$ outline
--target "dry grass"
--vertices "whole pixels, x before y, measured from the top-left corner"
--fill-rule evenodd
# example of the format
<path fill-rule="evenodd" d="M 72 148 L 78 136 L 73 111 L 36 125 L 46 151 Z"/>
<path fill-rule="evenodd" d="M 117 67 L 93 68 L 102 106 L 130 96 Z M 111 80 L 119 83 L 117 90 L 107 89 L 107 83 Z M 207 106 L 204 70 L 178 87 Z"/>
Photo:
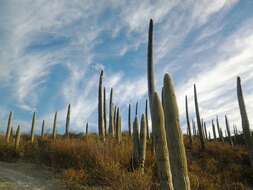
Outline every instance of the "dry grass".
<path fill-rule="evenodd" d="M 127 136 L 123 134 L 123 140 L 120 145 L 113 139 L 108 138 L 106 142 L 102 143 L 96 136 L 91 135 L 84 138 L 77 138 L 63 139 L 60 135 L 54 143 L 48 136 L 43 140 L 38 139 L 34 145 L 30 144 L 27 136 L 22 136 L 21 145 L 19 151 L 15 151 L 13 143 L 9 145 L 4 144 L 3 137 L 0 137 L 0 160 L 9 161 L 13 161 L 20 158 L 30 161 L 44 164 L 53 168 L 64 177 L 63 178 L 69 189 L 87 189 L 87 187 L 101 187 L 104 189 L 137 189 L 141 190 L 152 189 L 158 189 L 156 171 L 156 167 L 151 152 L 150 144 L 148 144 L 147 156 L 144 176 L 138 171 L 132 171 L 131 166 L 131 162 L 132 144 L 131 139 Z M 236 146 L 232 147 L 227 144 L 216 142 L 209 142 L 206 151 L 202 152 L 199 148 L 198 140 L 194 138 L 194 144 L 191 150 L 188 146 L 187 139 L 185 139 L 186 143 L 187 156 L 189 165 L 190 177 L 192 189 L 200 190 L 204 189 L 209 190 L 219 189 L 220 190 L 243 190 L 253 186 L 253 171 L 249 166 L 248 154 L 243 146 Z"/>

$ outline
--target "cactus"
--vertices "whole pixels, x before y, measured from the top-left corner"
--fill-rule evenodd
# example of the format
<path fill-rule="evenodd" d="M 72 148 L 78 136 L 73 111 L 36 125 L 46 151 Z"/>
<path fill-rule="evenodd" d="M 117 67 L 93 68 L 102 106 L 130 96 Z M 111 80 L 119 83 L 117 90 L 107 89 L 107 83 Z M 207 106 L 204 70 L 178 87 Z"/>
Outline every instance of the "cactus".
<path fill-rule="evenodd" d="M 194 92 L 195 108 L 196 116 L 198 129 L 200 141 L 202 150 L 204 150 L 206 148 L 205 141 L 203 135 L 203 130 L 202 130 L 200 117 L 198 104 L 197 93 L 196 89 L 196 85 L 194 83 Z"/>
<path fill-rule="evenodd" d="M 219 128 L 219 131 L 220 141 L 224 143 L 224 141 L 223 132 L 221 128 Z"/>
<path fill-rule="evenodd" d="M 104 116 L 104 133 L 106 137 L 107 133 L 107 116 L 106 112 L 107 114 L 106 109 L 106 89 L 104 86 L 104 91 L 103 95 L 104 101 L 103 99 L 104 103 L 103 101 L 104 105 L 103 106 L 104 112 L 103 110 Z"/>
<path fill-rule="evenodd" d="M 117 112 L 117 123 L 116 127 L 117 125 L 116 130 L 116 136 L 118 143 L 120 143 L 122 138 L 121 129 L 122 125 L 122 121 L 120 111 L 118 107 Z"/>
<path fill-rule="evenodd" d="M 222 136 L 221 138 L 220 132 L 219 121 L 218 116 L 216 116 L 216 120 L 217 128 L 219 139 L 221 142 L 222 140 Z"/>
<path fill-rule="evenodd" d="M 71 106 L 69 103 L 68 108 L 66 119 L 65 133 L 65 136 L 68 137 L 69 137 L 69 132 L 70 118 L 70 112 Z"/>
<path fill-rule="evenodd" d="M 241 119 L 242 123 L 243 135 L 244 135 L 245 143 L 249 151 L 249 155 L 251 167 L 253 168 L 253 144 L 252 135 L 250 131 L 250 127 L 249 122 L 245 105 L 244 100 L 243 94 L 242 90 L 240 77 L 237 77 L 237 90 L 238 102 L 240 110 Z"/>
<path fill-rule="evenodd" d="M 20 142 L 20 125 L 18 125 L 15 136 L 15 150 L 18 150 Z"/>
<path fill-rule="evenodd" d="M 168 149 L 170 154 L 169 155 L 171 170 L 173 178 L 173 184 L 175 189 L 186 190 L 190 190 L 190 183 L 188 173 L 188 169 L 186 156 L 182 132 L 180 126 L 178 108 L 172 80 L 167 72 L 164 77 L 163 90 L 164 88 L 164 107 L 165 125 L 165 129 L 166 129 Z"/>
<path fill-rule="evenodd" d="M 207 130 L 205 121 L 203 124 L 205 133 L 205 138 L 208 139 Z"/>
<path fill-rule="evenodd" d="M 192 126 L 193 130 L 193 135 L 196 136 L 196 129 L 194 120 L 192 118 L 192 124 L 193 128 Z"/>
<path fill-rule="evenodd" d="M 228 137 L 230 145 L 233 146 L 233 142 L 231 136 L 229 123 L 226 115 L 225 116 L 225 120 L 227 132 Z"/>
<path fill-rule="evenodd" d="M 188 112 L 188 105 L 187 96 L 185 96 L 185 103 L 186 115 L 187 127 L 189 135 L 189 139 L 190 147 L 192 147 L 192 137 L 190 124 Z"/>
<path fill-rule="evenodd" d="M 41 135 L 42 140 L 44 137 L 44 131 L 45 125 L 45 121 L 43 120 L 42 122 Z"/>
<path fill-rule="evenodd" d="M 137 116 L 135 116 L 135 119 L 133 125 L 133 168 L 137 168 L 139 165 L 139 146 L 140 142 L 138 141 L 140 141 L 139 134 L 139 121 Z"/>
<path fill-rule="evenodd" d="M 14 134 L 13 136 L 14 130 L 13 132 L 13 127 L 12 125 L 10 132 L 10 142 L 12 142 L 13 138 Z"/>
<path fill-rule="evenodd" d="M 208 134 L 209 133 L 208 138 L 209 142 L 211 139 L 211 135 L 209 130 Z"/>
<path fill-rule="evenodd" d="M 138 101 L 136 102 L 135 115 L 138 115 Z"/>
<path fill-rule="evenodd" d="M 18 150 L 20 142 L 20 125 L 18 125 L 18 127 L 16 131 L 15 140 L 15 149 Z"/>
<path fill-rule="evenodd" d="M 149 123 L 148 120 L 148 101 L 146 98 L 145 109 L 145 113 L 146 125 L 147 133 L 146 131 L 147 139 L 150 139 Z"/>
<path fill-rule="evenodd" d="M 104 110 L 103 106 L 104 108 L 103 99 L 103 89 L 102 91 L 103 85 L 103 70 L 101 70 L 99 81 L 99 85 L 98 98 L 98 130 L 100 138 L 104 141 L 105 141 L 105 137 L 104 124 Z"/>
<path fill-rule="evenodd" d="M 131 104 L 129 104 L 128 113 L 128 130 L 129 136 L 132 136 L 132 125 L 131 112 Z"/>
<path fill-rule="evenodd" d="M 87 121 L 86 126 L 86 132 L 85 130 L 86 136 L 88 135 L 88 131 L 89 125 Z"/>
<path fill-rule="evenodd" d="M 12 112 L 9 113 L 9 114 L 7 126 L 6 136 L 5 137 L 6 143 L 9 143 L 10 137 L 11 128 L 12 118 Z"/>
<path fill-rule="evenodd" d="M 117 118 L 117 108 L 118 107 L 114 106 L 114 112 L 113 110 L 114 114 L 114 119 L 113 117 L 114 121 L 113 120 L 114 124 L 114 133 L 117 133 L 116 132 L 116 128 L 117 122 L 116 124 Z M 116 134 L 112 135 L 114 136 Z"/>
<path fill-rule="evenodd" d="M 216 136 L 215 125 L 212 119 L 212 126 L 213 134 L 213 138 L 216 142 Z"/>
<path fill-rule="evenodd" d="M 152 117 L 153 135 L 154 139 L 156 164 L 158 169 L 158 174 L 160 181 L 160 189 L 163 190 L 173 190 L 172 175 L 171 176 L 170 164 L 168 148 L 166 138 L 166 133 L 164 123 L 165 123 L 164 118 L 164 114 L 162 105 L 159 98 L 158 94 L 155 92 L 152 98 L 152 109 L 151 107 Z"/>
<path fill-rule="evenodd" d="M 140 139 L 139 150 L 139 163 L 141 172 L 144 173 L 144 167 L 146 155 L 146 143 L 147 135 L 147 131 L 146 126 L 147 128 L 146 122 L 146 118 L 144 114 L 142 114 L 141 121 Z"/>
<path fill-rule="evenodd" d="M 30 137 L 31 139 L 31 143 L 34 143 L 34 133 L 35 129 L 34 131 L 35 125 L 35 121 L 36 115 L 34 111 L 32 119 L 31 131 L 31 135 Z"/>
<path fill-rule="evenodd" d="M 113 103 L 113 88 L 111 88 L 110 97 L 109 113 L 109 134 L 112 136 L 114 136 L 115 131 L 114 130 L 114 112 L 113 108 L 114 110 Z"/>
<path fill-rule="evenodd" d="M 55 112 L 53 126 L 53 140 L 57 139 L 56 138 L 56 131 L 57 117 L 57 112 Z"/>

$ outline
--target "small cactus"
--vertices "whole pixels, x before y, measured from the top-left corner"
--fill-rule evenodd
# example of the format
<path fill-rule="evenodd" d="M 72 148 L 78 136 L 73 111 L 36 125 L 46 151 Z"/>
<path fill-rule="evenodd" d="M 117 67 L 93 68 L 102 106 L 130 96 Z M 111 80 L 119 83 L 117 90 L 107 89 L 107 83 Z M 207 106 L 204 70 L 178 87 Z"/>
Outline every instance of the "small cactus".
<path fill-rule="evenodd" d="M 56 138 L 56 131 L 57 117 L 57 112 L 55 112 L 53 126 L 53 139 L 55 142 Z"/>
<path fill-rule="evenodd" d="M 11 130 L 12 116 L 12 112 L 9 113 L 9 114 L 7 126 L 6 136 L 5 137 L 6 143 L 9 143 Z"/>
<path fill-rule="evenodd" d="M 217 115 L 216 117 L 216 121 L 218 134 L 219 136 L 219 140 L 222 141 L 222 136 L 221 138 L 220 132 L 219 119 Z"/>
<path fill-rule="evenodd" d="M 164 110 L 165 122 L 165 126 L 167 137 L 167 141 L 170 159 L 170 163 L 174 188 L 182 190 L 190 190 L 190 183 L 188 173 L 188 169 L 185 149 L 184 145 L 182 132 L 180 126 L 178 109 L 176 97 L 174 89 L 171 78 L 167 72 L 164 77 L 163 90 L 164 88 Z"/>
<path fill-rule="evenodd" d="M 190 147 L 192 147 L 192 136 L 190 122 L 188 112 L 188 103 L 187 96 L 185 96 L 185 103 L 186 115 L 187 127 L 188 131 Z"/>
<path fill-rule="evenodd" d="M 36 115 L 34 111 L 32 119 L 31 132 L 30 139 L 31 137 L 31 143 L 34 143 L 34 137 L 35 125 L 35 121 Z"/>
<path fill-rule="evenodd" d="M 121 129 L 122 125 L 122 121 L 120 111 L 118 107 L 117 114 L 117 123 L 116 132 L 116 136 L 118 143 L 120 143 L 122 139 Z"/>
<path fill-rule="evenodd" d="M 212 126 L 213 134 L 213 138 L 216 142 L 216 136 L 215 125 L 212 119 Z"/>
<path fill-rule="evenodd" d="M 104 103 L 103 107 L 104 111 L 103 114 L 104 112 L 104 133 L 106 137 L 107 133 L 107 116 L 106 112 L 107 114 L 106 109 L 106 89 L 104 86 L 103 99 L 104 97 L 103 103 Z"/>
<path fill-rule="evenodd" d="M 20 125 L 18 125 L 18 127 L 16 131 L 15 140 L 15 149 L 18 150 L 20 142 Z"/>
<path fill-rule="evenodd" d="M 237 77 L 237 90 L 238 102 L 240 110 L 241 119 L 242 123 L 243 135 L 244 135 L 245 143 L 246 144 L 249 151 L 250 162 L 252 169 L 253 167 L 253 144 L 252 135 L 250 131 L 250 127 L 249 122 L 245 105 L 244 101 L 243 94 L 242 90 L 240 77 Z"/>
<path fill-rule="evenodd" d="M 128 131 L 130 138 L 132 135 L 132 125 L 131 112 L 131 104 L 129 104 L 128 111 Z"/>
<path fill-rule="evenodd" d="M 66 119 L 65 133 L 65 136 L 68 137 L 69 137 L 69 132 L 70 118 L 70 112 L 71 106 L 69 103 L 68 108 Z"/>
<path fill-rule="evenodd" d="M 144 114 L 142 114 L 141 121 L 140 137 L 139 152 L 139 162 L 140 168 L 142 173 L 144 173 L 144 169 L 146 154 L 146 143 L 147 135 L 147 131 L 146 126 L 147 128 L 146 122 L 146 118 Z"/>
<path fill-rule="evenodd" d="M 152 127 L 153 125 L 153 131 L 155 150 L 155 154 L 156 162 L 158 170 L 158 174 L 160 181 L 160 189 L 163 190 L 174 190 L 173 185 L 171 172 L 168 148 L 166 138 L 166 133 L 164 123 L 165 125 L 163 108 L 159 98 L 159 95 L 155 92 L 153 97 L 152 98 L 152 109 L 151 109 L 153 122 Z"/>
<path fill-rule="evenodd" d="M 42 123 L 41 132 L 41 137 L 43 140 L 44 136 L 44 132 L 45 128 L 44 130 L 45 126 L 45 121 L 43 119 Z"/>
<path fill-rule="evenodd" d="M 133 168 L 137 168 L 139 165 L 139 147 L 140 142 L 139 127 L 139 121 L 137 116 L 135 116 L 135 119 L 133 125 Z"/>
<path fill-rule="evenodd" d="M 233 142 L 231 136 L 229 122 L 226 115 L 225 116 L 225 120 L 227 132 L 228 137 L 230 145 L 233 146 Z"/>
<path fill-rule="evenodd" d="M 202 149 L 204 150 L 206 147 L 204 138 L 203 133 L 201 122 L 200 117 L 198 104 L 197 93 L 196 89 L 196 85 L 194 83 L 194 92 L 195 108 L 196 116 L 198 129 L 199 135 L 201 146 Z"/>

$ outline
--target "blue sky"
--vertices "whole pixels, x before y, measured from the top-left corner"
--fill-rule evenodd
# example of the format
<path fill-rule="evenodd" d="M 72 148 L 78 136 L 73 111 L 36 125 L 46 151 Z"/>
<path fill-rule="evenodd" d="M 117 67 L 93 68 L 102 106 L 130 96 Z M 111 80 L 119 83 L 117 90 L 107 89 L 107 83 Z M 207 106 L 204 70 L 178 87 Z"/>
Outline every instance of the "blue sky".
<path fill-rule="evenodd" d="M 240 129 L 241 124 L 236 95 L 236 76 L 241 75 L 249 119 L 253 114 L 253 97 L 252 93 L 253 65 L 253 0 L 207 0 L 137 1 L 101 0 L 97 2 L 90 0 L 56 0 L 52 1 L 44 0 L 0 0 L 0 131 L 5 131 L 7 117 L 10 110 L 14 112 L 14 128 L 20 123 L 23 131 L 28 131 L 33 110 L 37 113 L 36 127 L 39 132 L 42 120 L 46 120 L 47 131 L 51 131 L 54 111 L 58 111 L 58 131 L 63 131 L 67 106 L 71 102 L 71 131 L 84 131 L 85 122 L 89 122 L 92 131 L 97 130 L 97 92 L 99 72 L 102 67 L 105 71 L 104 82 L 107 89 L 108 100 L 110 88 L 114 88 L 114 101 L 122 110 L 124 130 L 127 126 L 127 107 L 129 103 L 134 104 L 139 100 L 140 112 L 144 111 L 144 106 L 147 95 L 146 66 L 147 34 L 149 18 L 154 18 L 154 60 L 156 68 L 156 78 L 157 90 L 160 91 L 164 73 L 169 72 L 173 77 L 176 90 L 182 128 L 185 129 L 184 95 L 188 94 L 190 114 L 194 118 L 193 91 L 193 84 L 196 83 L 198 91 L 201 115 L 207 122 L 210 129 L 210 121 L 218 115 L 224 128 L 224 114 L 228 114 L 231 124 L 237 124 Z"/>

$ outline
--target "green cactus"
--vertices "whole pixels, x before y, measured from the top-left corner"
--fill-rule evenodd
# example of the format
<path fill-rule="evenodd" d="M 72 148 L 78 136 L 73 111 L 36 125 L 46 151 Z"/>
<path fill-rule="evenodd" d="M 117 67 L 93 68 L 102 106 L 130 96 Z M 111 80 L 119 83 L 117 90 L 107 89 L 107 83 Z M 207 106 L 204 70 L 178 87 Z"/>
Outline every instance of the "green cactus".
<path fill-rule="evenodd" d="M 69 132 L 70 118 L 70 114 L 71 106 L 69 103 L 68 108 L 66 119 L 65 134 L 66 137 L 69 137 Z"/>
<path fill-rule="evenodd" d="M 147 139 L 150 139 L 149 123 L 148 120 L 148 100 L 146 99 L 145 107 L 145 111 L 146 125 L 147 133 L 146 131 L 147 135 Z"/>
<path fill-rule="evenodd" d="M 30 139 L 31 137 L 31 143 L 34 143 L 34 137 L 35 127 L 35 123 L 36 115 L 34 111 L 32 119 L 31 132 Z"/>
<path fill-rule="evenodd" d="M 113 110 L 114 114 L 114 119 L 113 117 L 114 121 L 114 133 L 116 133 L 117 117 L 117 106 L 114 106 L 114 112 Z M 115 135 L 116 134 L 112 135 L 115 136 Z"/>
<path fill-rule="evenodd" d="M 89 125 L 87 121 L 86 126 L 86 133 L 85 131 L 87 137 L 88 134 L 88 131 Z"/>
<path fill-rule="evenodd" d="M 217 130 L 218 132 L 219 140 L 222 141 L 222 136 L 221 138 L 220 132 L 219 119 L 217 115 L 216 117 Z"/>
<path fill-rule="evenodd" d="M 215 125 L 212 119 L 212 126 L 213 134 L 213 138 L 216 142 L 216 136 Z"/>
<path fill-rule="evenodd" d="M 241 119 L 242 123 L 243 135 L 244 135 L 245 143 L 246 144 L 249 151 L 249 155 L 251 167 L 253 168 L 253 146 L 252 133 L 250 131 L 250 127 L 249 122 L 245 105 L 244 100 L 243 94 L 242 90 L 240 77 L 237 77 L 237 90 L 238 102 L 240 110 Z"/>
<path fill-rule="evenodd" d="M 188 169 L 186 156 L 182 132 L 180 126 L 178 109 L 175 92 L 173 87 L 172 80 L 167 72 L 164 77 L 163 90 L 164 88 L 164 106 L 165 126 L 168 146 L 171 170 L 173 178 L 173 184 L 175 189 L 186 190 L 190 190 L 190 183 L 188 173 Z"/>
<path fill-rule="evenodd" d="M 6 136 L 5 137 L 6 143 L 9 143 L 11 130 L 12 118 L 12 112 L 9 113 L 9 114 L 7 126 Z"/>
<path fill-rule="evenodd" d="M 118 143 L 120 143 L 122 139 L 122 132 L 121 134 L 122 123 L 121 114 L 119 109 L 118 107 L 117 114 L 117 125 L 116 132 L 116 136 Z"/>
<path fill-rule="evenodd" d="M 164 123 L 165 125 L 163 108 L 159 98 L 159 95 L 155 92 L 152 98 L 152 105 L 151 112 L 153 124 L 152 123 L 153 129 L 153 135 L 154 139 L 156 164 L 158 169 L 158 174 L 160 181 L 160 189 L 163 190 L 174 190 L 173 186 L 172 177 L 170 166 L 169 153 L 166 138 L 166 133 Z"/>
<path fill-rule="evenodd" d="M 12 125 L 10 132 L 10 142 L 12 142 L 13 138 L 14 134 L 13 136 L 14 130 L 13 132 L 13 127 Z"/>
<path fill-rule="evenodd" d="M 56 139 L 56 131 L 57 117 L 57 112 L 55 112 L 53 126 L 53 135 L 52 133 L 53 137 L 54 142 Z"/>
<path fill-rule="evenodd" d="M 115 131 L 114 130 L 114 112 L 113 108 L 114 110 L 113 103 L 113 88 L 111 88 L 110 97 L 109 113 L 109 134 L 112 136 L 114 136 Z"/>
<path fill-rule="evenodd" d="M 198 102 L 197 95 L 196 86 L 194 83 L 194 93 L 195 107 L 196 117 L 198 129 L 200 141 L 202 150 L 204 150 L 206 147 L 205 141 L 204 139 L 202 127 L 200 117 Z"/>
<path fill-rule="evenodd" d="M 104 86 L 103 99 L 104 97 L 103 101 L 104 105 L 103 106 L 104 112 L 103 110 L 104 116 L 104 133 L 106 137 L 107 133 L 107 116 L 106 112 L 107 114 L 106 109 L 106 89 Z"/>
<path fill-rule="evenodd" d="M 139 127 L 139 121 L 137 116 L 135 116 L 135 119 L 133 125 L 133 167 L 134 169 L 138 168 L 139 164 L 139 147 L 140 142 Z"/>
<path fill-rule="evenodd" d="M 105 137 L 104 124 L 104 113 L 103 94 L 103 70 L 101 70 L 100 74 L 99 83 L 98 100 L 98 130 L 100 138 L 104 141 L 105 141 Z"/>
<path fill-rule="evenodd" d="M 45 126 L 45 121 L 43 119 L 42 123 L 41 132 L 41 137 L 43 140 L 44 136 L 44 132 L 45 128 L 44 130 Z"/>
<path fill-rule="evenodd" d="M 192 146 L 192 136 L 190 122 L 188 112 L 188 103 L 187 96 L 185 96 L 185 103 L 186 115 L 187 127 L 188 131 L 189 135 L 188 133 L 189 137 L 189 142 L 191 148 Z"/>
<path fill-rule="evenodd" d="M 229 122 L 226 115 L 225 116 L 225 120 L 227 132 L 229 142 L 231 146 L 233 146 L 233 142 L 231 136 Z"/>
<path fill-rule="evenodd" d="M 146 118 L 144 114 L 142 114 L 141 121 L 140 137 L 139 152 L 139 163 L 141 172 L 144 173 L 144 169 L 146 154 L 146 147 L 147 135 L 147 131 L 146 126 L 147 128 L 146 122 Z"/>
<path fill-rule="evenodd" d="M 15 149 L 18 150 L 20 142 L 20 125 L 18 125 L 18 127 L 16 131 L 15 140 Z"/>
<path fill-rule="evenodd" d="M 128 113 L 128 131 L 130 138 L 132 135 L 132 125 L 131 112 L 131 104 L 129 104 Z"/>

